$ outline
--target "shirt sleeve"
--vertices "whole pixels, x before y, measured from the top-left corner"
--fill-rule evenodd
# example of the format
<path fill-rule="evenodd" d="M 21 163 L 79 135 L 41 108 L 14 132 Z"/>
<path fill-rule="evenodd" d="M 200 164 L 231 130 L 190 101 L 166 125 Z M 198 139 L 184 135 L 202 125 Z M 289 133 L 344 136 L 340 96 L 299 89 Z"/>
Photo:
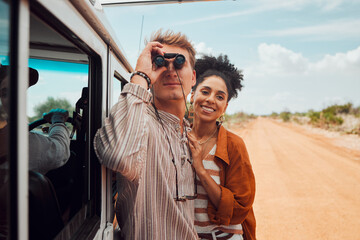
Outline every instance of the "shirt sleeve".
<path fill-rule="evenodd" d="M 66 163 L 70 156 L 70 139 L 69 132 L 65 124 L 60 123 L 56 123 L 51 126 L 49 131 L 49 135 L 45 136 L 38 134 L 30 132 L 29 135 L 29 169 L 39 172 L 44 174 L 53 169 L 58 168 L 62 166 Z"/>
<path fill-rule="evenodd" d="M 228 149 L 230 164 L 225 167 L 225 181 L 224 186 L 221 186 L 221 197 L 219 205 L 217 209 L 210 203 L 208 207 L 208 214 L 211 221 L 219 225 L 239 224 L 244 222 L 249 213 L 252 209 L 255 195 L 255 180 L 252 168 L 246 148 L 245 144 L 240 137 L 236 142 L 228 142 Z"/>
<path fill-rule="evenodd" d="M 119 98 L 118 103 L 114 105 L 110 112 L 109 117 L 105 118 L 104 126 L 97 131 L 94 140 L 94 145 L 95 151 L 99 159 L 100 163 L 113 170 L 120 173 L 131 181 L 139 178 L 139 176 L 146 157 L 148 134 L 148 128 L 147 124 L 148 120 L 147 109 L 151 96 L 147 90 L 136 84 L 128 83 L 124 88 Z"/>

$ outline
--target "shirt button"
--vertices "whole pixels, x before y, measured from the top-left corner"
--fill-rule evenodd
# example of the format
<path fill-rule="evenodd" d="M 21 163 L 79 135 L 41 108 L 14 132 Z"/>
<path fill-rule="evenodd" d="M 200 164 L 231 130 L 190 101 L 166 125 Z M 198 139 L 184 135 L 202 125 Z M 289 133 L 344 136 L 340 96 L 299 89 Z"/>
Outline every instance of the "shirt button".
<path fill-rule="evenodd" d="M 186 155 L 182 155 L 181 158 L 181 164 L 183 165 L 184 164 L 187 157 Z"/>

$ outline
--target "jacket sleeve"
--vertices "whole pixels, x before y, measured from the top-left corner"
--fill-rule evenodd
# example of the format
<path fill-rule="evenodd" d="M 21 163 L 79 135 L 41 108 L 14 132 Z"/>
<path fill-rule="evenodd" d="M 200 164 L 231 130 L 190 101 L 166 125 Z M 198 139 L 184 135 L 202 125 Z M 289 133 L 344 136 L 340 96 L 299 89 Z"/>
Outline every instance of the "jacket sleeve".
<path fill-rule="evenodd" d="M 53 169 L 59 168 L 65 164 L 68 160 L 70 156 L 70 139 L 69 132 L 67 128 L 64 124 L 59 123 L 55 123 L 50 127 L 49 134 L 47 137 L 39 134 L 30 132 L 29 135 L 29 169 L 39 172 L 44 174 Z"/>
<path fill-rule="evenodd" d="M 147 142 L 148 136 L 148 126 L 147 128 L 148 117 L 146 111 L 151 95 L 148 91 L 136 84 L 128 83 L 124 88 L 119 98 L 118 103 L 114 105 L 110 112 L 109 117 L 105 118 L 104 126 L 97 131 L 94 140 L 94 149 L 99 159 L 100 163 L 113 170 L 120 173 L 131 181 L 139 178 L 139 176 L 146 157 Z"/>
<path fill-rule="evenodd" d="M 255 195 L 255 180 L 252 168 L 246 148 L 246 147 L 242 139 L 238 137 L 235 141 L 228 141 L 228 151 L 230 164 L 224 167 L 225 179 L 224 186 L 221 186 L 221 197 L 219 205 L 217 209 L 210 203 L 208 207 L 208 214 L 211 221 L 219 225 L 226 225 L 243 223 L 249 212 L 252 211 L 252 207 Z"/>

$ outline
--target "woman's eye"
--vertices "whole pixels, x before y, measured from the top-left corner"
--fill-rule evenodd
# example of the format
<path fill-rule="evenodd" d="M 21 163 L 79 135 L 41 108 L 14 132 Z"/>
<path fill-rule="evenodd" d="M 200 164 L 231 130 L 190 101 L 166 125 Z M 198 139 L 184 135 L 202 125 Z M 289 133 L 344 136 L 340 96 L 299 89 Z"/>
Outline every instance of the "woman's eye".
<path fill-rule="evenodd" d="M 219 95 L 216 97 L 220 100 L 224 100 L 224 97 Z"/>
<path fill-rule="evenodd" d="M 208 93 L 208 91 L 204 90 L 200 91 L 203 93 L 201 94 L 207 95 Z"/>

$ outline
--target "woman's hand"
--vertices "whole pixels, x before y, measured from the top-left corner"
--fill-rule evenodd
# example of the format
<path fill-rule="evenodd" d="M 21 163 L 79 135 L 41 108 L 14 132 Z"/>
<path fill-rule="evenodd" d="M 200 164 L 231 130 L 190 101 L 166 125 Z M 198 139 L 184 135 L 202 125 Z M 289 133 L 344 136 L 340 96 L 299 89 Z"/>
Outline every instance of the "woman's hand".
<path fill-rule="evenodd" d="M 221 197 L 221 189 L 220 187 L 214 180 L 206 170 L 204 167 L 202 159 L 203 152 L 203 148 L 199 143 L 195 136 L 191 135 L 191 133 L 188 133 L 189 144 L 190 149 L 192 153 L 193 161 L 192 165 L 194 168 L 198 177 L 208 196 L 210 200 L 215 206 L 217 208 L 218 208 Z"/>
<path fill-rule="evenodd" d="M 201 145 L 199 143 L 195 136 L 194 136 L 190 133 L 188 133 L 189 145 L 192 155 L 193 161 L 192 165 L 194 168 L 197 174 L 198 174 L 202 171 L 206 171 L 205 170 L 202 160 L 202 155 L 203 149 Z"/>

